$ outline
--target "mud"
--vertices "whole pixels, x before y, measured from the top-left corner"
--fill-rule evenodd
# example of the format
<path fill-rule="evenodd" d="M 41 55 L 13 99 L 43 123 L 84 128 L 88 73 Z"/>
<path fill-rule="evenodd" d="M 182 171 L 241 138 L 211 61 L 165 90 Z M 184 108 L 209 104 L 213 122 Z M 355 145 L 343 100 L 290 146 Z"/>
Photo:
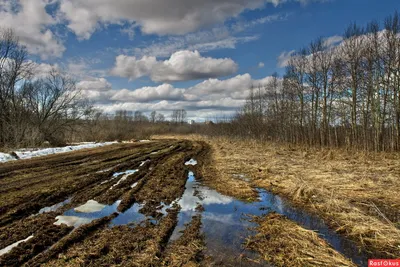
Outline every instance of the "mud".
<path fill-rule="evenodd" d="M 0 165 L 0 250 L 33 235 L 33 238 L 19 244 L 9 252 L 0 256 L 0 266 L 229 266 L 268 266 L 264 261 L 258 261 L 253 251 L 245 251 L 243 243 L 252 231 L 247 229 L 256 225 L 242 220 L 243 213 L 249 213 L 260 216 L 267 211 L 260 209 L 264 203 L 263 194 L 247 185 L 241 189 L 245 182 L 237 179 L 219 181 L 218 171 L 213 164 L 210 147 L 202 141 L 174 140 L 159 140 L 143 142 L 119 144 L 93 149 L 12 162 Z M 235 198 L 240 192 L 245 194 L 241 201 Z M 231 187 L 236 180 L 240 182 Z M 225 186 L 222 181 L 229 181 Z"/>

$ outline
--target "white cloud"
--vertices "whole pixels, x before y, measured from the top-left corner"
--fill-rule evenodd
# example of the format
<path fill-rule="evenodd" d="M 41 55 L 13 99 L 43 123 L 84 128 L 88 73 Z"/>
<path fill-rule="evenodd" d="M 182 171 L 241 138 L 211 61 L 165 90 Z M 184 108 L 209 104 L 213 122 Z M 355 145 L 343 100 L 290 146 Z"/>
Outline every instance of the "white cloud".
<path fill-rule="evenodd" d="M 112 69 L 111 74 L 122 77 L 128 78 L 132 80 L 145 76 L 149 76 L 153 81 L 158 82 L 184 81 L 224 76 L 229 75 L 237 71 L 238 66 L 233 60 L 226 58 L 222 59 L 218 59 L 207 57 L 202 57 L 198 51 L 185 51 L 174 52 L 168 60 L 163 61 L 159 61 L 154 57 L 145 56 L 140 59 L 124 55 L 117 56 L 114 68 Z"/>
<path fill-rule="evenodd" d="M 46 12 L 46 7 L 53 1 L 45 0 L 30 0 L 8 1 L 4 0 L 0 2 L 0 24 L 2 28 L 9 28 L 13 29 L 20 40 L 21 44 L 25 45 L 29 53 L 38 55 L 43 59 L 47 59 L 53 57 L 61 57 L 65 49 L 64 45 L 62 43 L 53 33 L 48 27 L 56 25 L 59 22 Z"/>
<path fill-rule="evenodd" d="M 81 81 L 77 84 L 77 88 L 82 90 L 99 91 L 107 91 L 112 89 L 112 85 L 104 78 L 95 78 L 92 80 L 87 80 Z"/>
<path fill-rule="evenodd" d="M 258 87 L 266 84 L 271 78 L 267 77 L 258 80 L 253 78 L 247 73 L 223 80 L 215 79 L 209 79 L 187 88 L 176 88 L 170 84 L 164 84 L 152 87 L 148 86 L 132 90 L 124 89 L 118 90 L 110 89 L 107 85 L 109 84 L 107 80 L 103 79 L 81 82 L 77 85 L 83 90 L 83 94 L 95 103 L 96 107 L 103 110 L 108 113 L 113 113 L 118 110 L 124 109 L 129 110 L 139 110 L 148 113 L 153 110 L 163 113 L 168 116 L 171 111 L 175 109 L 187 109 L 189 119 L 202 120 L 206 118 L 214 118 L 217 116 L 230 116 L 244 104 L 249 92 L 251 86 Z"/>
<path fill-rule="evenodd" d="M 289 60 L 292 55 L 297 51 L 294 50 L 292 50 L 288 52 L 286 51 L 284 51 L 279 55 L 278 60 L 278 64 L 277 62 L 278 67 L 282 68 L 287 66 Z"/>
<path fill-rule="evenodd" d="M 95 30 L 102 25 L 111 24 L 119 24 L 125 22 L 136 23 L 141 29 L 143 33 L 164 35 L 169 34 L 184 34 L 196 31 L 204 27 L 222 23 L 229 18 L 237 16 L 246 10 L 252 10 L 263 7 L 266 2 L 271 2 L 278 5 L 279 0 L 223 0 L 219 1 L 209 0 L 200 1 L 194 0 L 149 0 L 145 1 L 117 0 L 112 1 L 106 0 L 60 0 L 60 10 L 64 17 L 68 22 L 68 27 L 78 36 L 84 39 L 88 39 Z"/>
<path fill-rule="evenodd" d="M 258 68 L 262 68 L 266 65 L 262 62 L 259 62 L 258 67 Z"/>
<path fill-rule="evenodd" d="M 156 87 L 144 87 L 133 91 L 125 89 L 120 90 L 116 92 L 110 100 L 125 102 L 129 101 L 134 102 L 147 102 L 152 101 L 171 100 L 176 101 L 184 99 L 184 89 L 180 89 L 176 88 L 169 84 L 163 84 Z"/>

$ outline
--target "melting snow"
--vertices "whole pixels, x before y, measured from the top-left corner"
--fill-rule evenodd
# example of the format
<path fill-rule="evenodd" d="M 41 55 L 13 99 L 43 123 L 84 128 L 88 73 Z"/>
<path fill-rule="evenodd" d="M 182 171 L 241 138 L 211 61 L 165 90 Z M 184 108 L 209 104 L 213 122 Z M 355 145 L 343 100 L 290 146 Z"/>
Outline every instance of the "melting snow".
<path fill-rule="evenodd" d="M 34 237 L 32 234 L 31 236 L 27 237 L 27 238 L 16 242 L 0 250 L 0 256 L 9 252 L 15 247 L 16 247 L 21 243 L 25 242 Z"/>
<path fill-rule="evenodd" d="M 75 208 L 74 210 L 77 212 L 91 213 L 100 211 L 105 208 L 106 205 L 101 204 L 96 201 L 92 200 L 90 200 L 85 203 L 85 204 Z"/>
<path fill-rule="evenodd" d="M 194 159 L 190 159 L 189 161 L 185 162 L 185 165 L 193 165 L 191 166 L 197 165 L 197 161 Z"/>
<path fill-rule="evenodd" d="M 139 167 L 145 166 L 144 165 L 148 162 L 150 162 L 150 160 L 145 160 L 147 161 L 142 161 Z"/>
<path fill-rule="evenodd" d="M 17 156 L 21 159 L 26 159 L 54 154 L 67 152 L 79 150 L 83 149 L 99 147 L 114 144 L 118 142 L 105 142 L 103 143 L 85 143 L 78 145 L 62 147 L 51 148 L 39 149 L 23 149 L 16 151 L 15 152 Z M 6 161 L 16 160 L 16 158 L 6 153 L 0 153 L 0 162 L 8 162 Z"/>
<path fill-rule="evenodd" d="M 128 170 L 124 172 L 115 173 L 113 176 L 113 177 L 117 177 L 121 175 L 123 175 L 118 182 L 110 187 L 110 189 L 112 189 L 118 185 L 122 182 L 126 180 L 129 176 L 139 171 L 140 170 L 136 169 L 134 170 Z"/>

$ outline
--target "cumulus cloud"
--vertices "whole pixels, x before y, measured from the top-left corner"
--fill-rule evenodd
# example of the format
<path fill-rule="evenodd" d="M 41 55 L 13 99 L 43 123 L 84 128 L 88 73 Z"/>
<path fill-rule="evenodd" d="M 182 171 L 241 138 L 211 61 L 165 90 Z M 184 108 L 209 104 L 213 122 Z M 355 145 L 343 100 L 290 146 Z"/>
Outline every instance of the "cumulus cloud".
<path fill-rule="evenodd" d="M 77 88 L 82 90 L 99 91 L 107 91 L 112 89 L 112 85 L 104 78 L 93 78 L 93 80 L 87 80 L 81 81 L 77 84 Z"/>
<path fill-rule="evenodd" d="M 21 43 L 26 46 L 29 53 L 38 55 L 43 59 L 47 59 L 53 57 L 60 57 L 65 50 L 64 46 L 54 33 L 48 28 L 55 25 L 59 22 L 46 12 L 46 8 L 52 1 L 44 0 L 30 0 L 8 1 L 0 1 L 0 27 L 13 29 L 19 38 Z"/>
<path fill-rule="evenodd" d="M 165 83 L 158 86 L 147 86 L 133 90 L 125 89 L 118 90 L 109 88 L 107 80 L 102 79 L 80 82 L 77 86 L 83 90 L 83 94 L 92 101 L 96 103 L 96 107 L 103 110 L 108 113 L 113 113 L 117 110 L 125 109 L 128 110 L 140 110 L 144 112 L 148 112 L 155 110 L 168 114 L 175 109 L 184 109 L 188 111 L 189 118 L 198 120 L 210 117 L 231 115 L 243 105 L 249 93 L 249 88 L 252 86 L 256 87 L 265 85 L 272 78 L 268 77 L 260 79 L 252 79 L 251 75 L 247 73 L 223 80 L 211 78 L 188 88 L 175 88 L 173 85 Z"/>
<path fill-rule="evenodd" d="M 209 0 L 200 1 L 190 0 L 172 0 L 168 1 L 160 0 L 136 1 L 126 0 L 116 0 L 112 1 L 104 0 L 60 0 L 60 11 L 63 15 L 64 19 L 68 21 L 68 26 L 79 38 L 88 39 L 98 27 L 105 24 L 126 22 L 136 23 L 144 33 L 164 35 L 169 34 L 184 34 L 198 30 L 204 27 L 213 25 L 217 23 L 221 23 L 230 18 L 237 16 L 246 10 L 252 10 L 263 7 L 266 2 L 271 2 L 278 5 L 279 0 L 223 0 L 219 1 Z"/>
<path fill-rule="evenodd" d="M 237 64 L 232 60 L 227 58 L 219 59 L 208 57 L 202 57 L 198 51 L 188 51 L 186 50 L 173 53 L 170 58 L 164 61 L 159 61 L 154 57 L 144 56 L 140 59 L 134 57 L 123 55 L 117 56 L 114 68 L 110 71 L 112 75 L 128 78 L 132 80 L 145 76 L 149 76 L 154 82 L 165 82 L 182 81 L 202 79 L 214 77 L 226 76 L 236 72 L 238 68 Z"/>
<path fill-rule="evenodd" d="M 282 68 L 287 66 L 288 63 L 291 56 L 297 51 L 294 50 L 292 50 L 288 52 L 287 51 L 283 51 L 278 57 L 278 64 L 277 62 L 278 67 Z"/>
<path fill-rule="evenodd" d="M 163 84 L 156 87 L 144 87 L 133 91 L 125 89 L 120 90 L 116 92 L 111 99 L 111 100 L 124 102 L 128 101 L 137 102 L 145 102 L 166 100 L 177 101 L 184 99 L 184 89 L 175 88 L 169 84 Z"/>

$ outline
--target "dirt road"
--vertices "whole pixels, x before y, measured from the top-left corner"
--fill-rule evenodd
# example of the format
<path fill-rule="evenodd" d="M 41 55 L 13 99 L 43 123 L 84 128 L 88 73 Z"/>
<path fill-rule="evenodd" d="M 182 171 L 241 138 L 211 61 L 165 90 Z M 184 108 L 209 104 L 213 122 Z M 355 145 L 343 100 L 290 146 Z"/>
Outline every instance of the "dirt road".
<path fill-rule="evenodd" d="M 0 164 L 0 266 L 151 266 L 270 266 L 257 253 L 260 249 L 245 250 L 243 246 L 246 239 L 254 244 L 251 227 L 258 226 L 254 217 L 243 218 L 247 215 L 264 217 L 267 209 L 279 211 L 295 221 L 286 222 L 286 217 L 282 217 L 282 221 L 297 231 L 303 232 L 303 227 L 327 230 L 327 243 L 319 235 L 306 232 L 314 238 L 303 239 L 305 248 L 318 239 L 319 247 L 323 246 L 319 256 L 325 260 L 314 259 L 308 262 L 336 262 L 343 266 L 355 266 L 351 261 L 333 249 L 329 243 L 330 233 L 322 221 L 290 207 L 282 208 L 282 201 L 277 197 L 250 187 L 240 179 L 234 181 L 224 179 L 213 165 L 210 146 L 202 141 L 176 140 L 169 139 L 146 142 L 117 144 L 99 148 Z M 279 267 L 280 263 L 271 257 L 263 257 Z M 268 245 L 268 240 L 261 236 L 263 244 Z M 234 193 L 243 192 L 239 200 Z M 330 266 L 325 264 L 315 266 Z"/>

